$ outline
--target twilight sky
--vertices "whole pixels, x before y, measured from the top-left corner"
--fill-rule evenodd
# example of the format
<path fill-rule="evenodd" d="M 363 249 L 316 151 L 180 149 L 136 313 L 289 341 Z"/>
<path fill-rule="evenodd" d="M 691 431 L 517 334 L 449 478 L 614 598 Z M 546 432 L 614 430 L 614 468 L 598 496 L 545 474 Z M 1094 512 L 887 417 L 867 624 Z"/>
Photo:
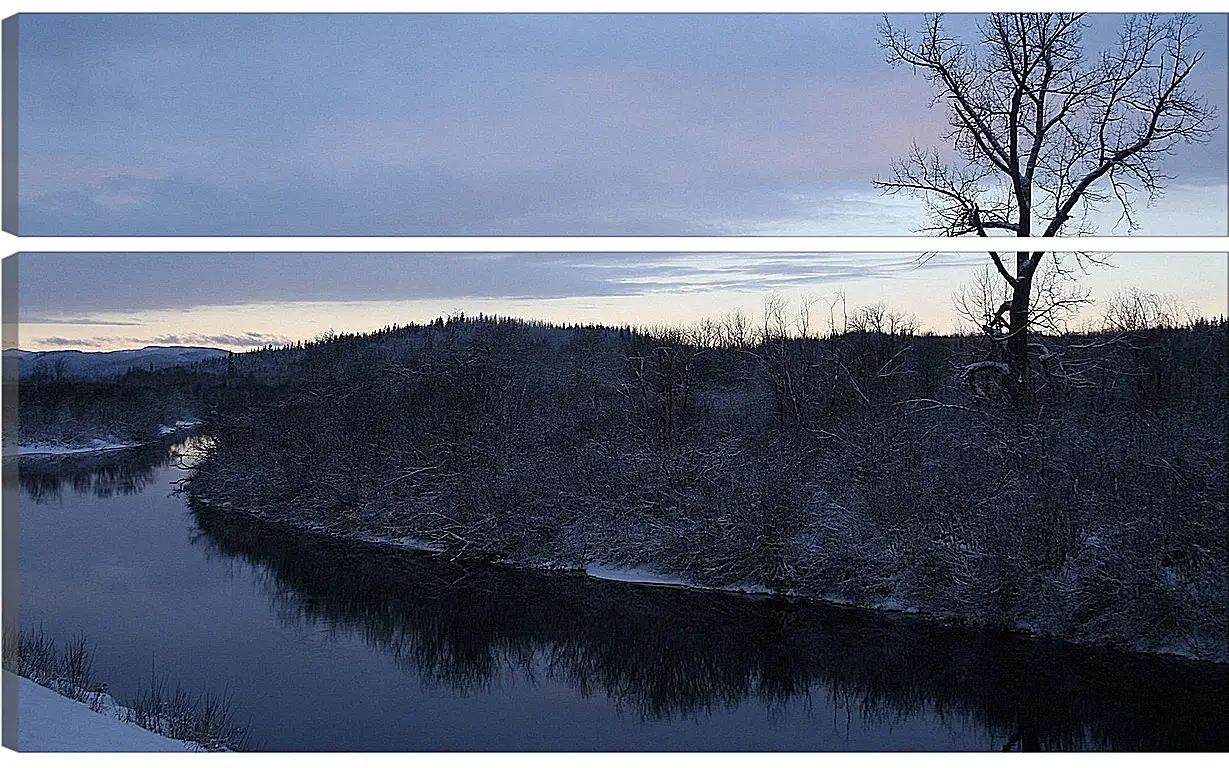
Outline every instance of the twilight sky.
<path fill-rule="evenodd" d="M 768 295 L 781 295 L 796 309 L 807 299 L 816 299 L 813 318 L 826 327 L 829 304 L 843 291 L 848 308 L 883 302 L 894 310 L 914 314 L 924 327 L 945 333 L 957 327 L 951 295 L 989 262 L 985 254 L 941 254 L 922 264 L 909 254 L 698 254 L 376 253 L 320 254 L 207 253 L 51 254 L 23 253 L 18 258 L 19 347 L 32 350 L 73 349 L 95 351 L 156 345 L 212 346 L 240 350 L 309 338 L 326 331 L 367 331 L 389 324 L 421 323 L 456 312 L 497 314 L 559 322 L 645 325 L 718 319 L 736 310 L 759 318 Z M 1121 254 L 1110 258 L 1110 267 L 1092 267 L 1082 280 L 1102 302 L 1117 290 L 1133 287 L 1169 296 L 1203 315 L 1228 315 L 1229 254 Z M 1085 319 L 1099 318 L 1103 305 L 1090 306 Z"/>
<path fill-rule="evenodd" d="M 918 204 L 904 198 L 883 197 L 870 186 L 911 143 L 939 144 L 946 117 L 922 77 L 887 65 L 877 44 L 878 14 L 755 15 L 70 15 L 24 14 L 19 17 L 20 230 L 23 235 L 654 235 L 753 234 L 850 235 L 911 234 L 923 220 Z M 1205 14 L 1196 87 L 1220 110 L 1220 127 L 1209 143 L 1180 151 L 1165 167 L 1175 177 L 1164 200 L 1143 214 L 1143 235 L 1226 235 L 1226 16 Z M 1110 43 L 1122 17 L 1096 16 L 1085 40 L 1091 50 Z M 972 29 L 974 17 L 950 17 L 953 30 Z M 1100 231 L 1115 234 L 1116 213 L 1105 213 Z"/>

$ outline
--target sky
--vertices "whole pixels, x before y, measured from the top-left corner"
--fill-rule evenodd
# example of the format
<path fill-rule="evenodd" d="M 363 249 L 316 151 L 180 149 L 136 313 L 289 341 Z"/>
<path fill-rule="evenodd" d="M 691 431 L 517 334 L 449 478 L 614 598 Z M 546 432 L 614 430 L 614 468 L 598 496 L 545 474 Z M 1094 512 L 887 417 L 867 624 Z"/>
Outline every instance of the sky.
<path fill-rule="evenodd" d="M 558 322 L 645 326 L 689 324 L 741 312 L 751 318 L 761 318 L 766 299 L 776 295 L 788 301 L 791 316 L 810 301 L 813 327 L 827 327 L 830 312 L 882 303 L 894 311 L 915 316 L 923 329 L 944 333 L 960 328 L 952 296 L 990 263 L 984 254 L 938 254 L 924 261 L 911 254 L 817 253 L 349 253 L 343 254 L 271 253 L 23 253 L 17 257 L 18 347 L 31 350 L 72 349 L 99 351 L 155 345 L 210 346 L 238 351 L 308 339 L 326 332 L 365 332 L 390 324 L 425 323 L 441 315 L 482 313 Z M 1095 322 L 1114 292 L 1134 288 L 1172 298 L 1204 317 L 1228 315 L 1229 255 L 1157 253 L 1107 255 L 1107 266 L 1090 265 L 1078 278 L 1097 302 L 1072 323 Z"/>
<path fill-rule="evenodd" d="M 917 202 L 882 195 L 870 185 L 914 142 L 941 145 L 946 116 L 923 77 L 884 62 L 873 14 L 753 15 L 700 14 L 630 15 L 72 15 L 22 14 L 19 18 L 19 222 L 22 235 L 735 235 L 908 235 L 925 222 Z M 1194 86 L 1220 111 L 1219 127 L 1207 144 L 1184 149 L 1168 160 L 1168 194 L 1141 217 L 1143 235 L 1226 235 L 1226 16 L 1205 15 L 1200 43 L 1208 55 L 1195 71 Z M 1122 17 L 1094 16 L 1085 40 L 1091 50 L 1110 43 Z M 1099 232 L 1127 233 L 1109 209 L 1098 218 Z M 956 15 L 948 26 L 968 33 L 974 18 Z"/>

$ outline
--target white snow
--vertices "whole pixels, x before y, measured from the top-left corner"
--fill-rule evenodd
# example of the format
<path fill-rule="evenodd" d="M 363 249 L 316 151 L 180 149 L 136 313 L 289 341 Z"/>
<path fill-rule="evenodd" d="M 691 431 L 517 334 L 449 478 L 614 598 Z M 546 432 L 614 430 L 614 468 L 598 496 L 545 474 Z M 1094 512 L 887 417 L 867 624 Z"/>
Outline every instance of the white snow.
<path fill-rule="evenodd" d="M 6 670 L 4 674 L 6 687 L 16 679 L 17 688 L 18 751 L 53 752 L 173 752 L 196 751 L 186 743 L 170 739 L 107 715 L 94 712 L 86 705 L 63 696 L 28 679 L 16 676 Z"/>
<path fill-rule="evenodd" d="M 585 574 L 591 577 L 606 580 L 645 585 L 677 587 L 696 590 L 763 595 L 777 594 L 765 585 L 746 583 L 733 584 L 720 587 L 712 587 L 701 585 L 678 576 L 662 574 L 642 567 L 632 567 L 616 566 L 603 563 L 591 563 L 585 567 Z"/>
<path fill-rule="evenodd" d="M 57 442 L 21 444 L 17 446 L 18 455 L 61 455 L 100 452 L 138 447 L 142 444 L 138 442 L 121 442 L 114 440 L 106 440 L 95 438 L 86 446 L 70 445 Z"/>
<path fill-rule="evenodd" d="M 721 591 L 758 595 L 780 595 L 798 597 L 801 593 L 794 590 L 775 591 L 762 584 L 741 583 L 731 585 L 722 589 Z"/>
<path fill-rule="evenodd" d="M 57 441 L 49 442 L 23 443 L 17 446 L 17 455 L 64 455 L 101 452 L 139 447 L 146 444 L 142 442 L 125 442 L 113 437 L 106 439 L 98 438 L 92 439 L 87 445 L 69 444 Z M 203 423 L 199 420 L 177 420 L 173 426 L 161 425 L 158 434 L 165 436 L 179 431 L 196 427 Z"/>
<path fill-rule="evenodd" d="M 159 435 L 167 435 L 182 430 L 202 425 L 201 420 L 177 420 L 175 424 L 170 426 L 164 425 L 159 426 Z"/>
<path fill-rule="evenodd" d="M 914 614 L 919 613 L 919 609 L 915 606 L 907 604 L 895 596 L 889 596 L 881 600 L 873 603 L 871 607 L 882 610 L 900 613 L 910 613 Z"/>
<path fill-rule="evenodd" d="M 439 553 L 444 551 L 442 547 L 428 543 L 410 536 L 395 538 L 370 535 L 358 535 L 353 538 L 368 543 L 388 545 L 410 550 Z"/>
<path fill-rule="evenodd" d="M 642 568 L 632 568 L 612 566 L 600 563 L 594 563 L 586 566 L 585 571 L 588 576 L 599 579 L 631 583 L 697 588 L 699 586 L 680 578 L 661 574 Z"/>

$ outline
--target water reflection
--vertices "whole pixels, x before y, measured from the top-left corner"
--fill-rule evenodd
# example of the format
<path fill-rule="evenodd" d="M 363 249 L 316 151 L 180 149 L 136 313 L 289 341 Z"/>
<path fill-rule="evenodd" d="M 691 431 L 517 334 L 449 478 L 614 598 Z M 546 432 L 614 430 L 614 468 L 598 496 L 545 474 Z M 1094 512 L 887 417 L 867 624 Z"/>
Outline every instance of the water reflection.
<path fill-rule="evenodd" d="M 141 493 L 155 478 L 159 469 L 168 465 L 175 458 L 174 442 L 161 442 L 127 449 L 94 453 L 58 455 L 33 455 L 5 458 L 5 464 L 16 464 L 17 471 L 4 473 L 6 487 L 11 487 L 13 477 L 27 497 L 36 504 L 59 503 L 66 488 L 79 495 L 92 495 L 100 498 Z"/>
<path fill-rule="evenodd" d="M 496 685 L 504 674 L 547 675 L 584 694 L 607 696 L 644 718 L 659 719 L 696 714 L 754 699 L 771 708 L 806 707 L 812 696 L 827 696 L 859 718 L 885 721 L 929 707 L 946 720 L 969 719 L 1003 749 L 1227 750 L 1229 739 L 1222 718 L 1229 700 L 1229 668 L 1073 646 L 883 614 L 777 600 L 608 583 L 579 576 L 449 562 L 445 558 L 308 535 L 193 504 L 199 543 L 218 556 L 242 558 L 260 566 L 283 621 L 359 631 L 371 645 L 391 654 L 430 683 L 463 691 Z"/>
<path fill-rule="evenodd" d="M 172 465 L 187 467 L 198 458 L 205 439 L 199 435 L 180 432 L 162 440 L 131 448 L 89 453 L 63 454 L 38 454 L 4 457 L 6 469 L 15 465 L 17 472 L 3 472 L 4 488 L 11 488 L 14 481 L 34 504 L 59 503 L 66 488 L 78 495 L 91 495 L 102 498 L 140 494 L 156 478 L 160 469 Z"/>

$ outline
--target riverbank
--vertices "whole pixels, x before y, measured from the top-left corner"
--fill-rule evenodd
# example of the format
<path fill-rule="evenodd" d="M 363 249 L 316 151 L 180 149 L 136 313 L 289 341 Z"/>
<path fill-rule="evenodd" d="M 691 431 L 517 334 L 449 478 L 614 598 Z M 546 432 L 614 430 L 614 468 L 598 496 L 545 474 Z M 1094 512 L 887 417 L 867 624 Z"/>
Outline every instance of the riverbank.
<path fill-rule="evenodd" d="M 801 586 L 775 589 L 762 583 L 742 582 L 720 585 L 707 584 L 658 566 L 643 563 L 631 565 L 607 561 L 576 562 L 523 560 L 474 552 L 460 554 L 413 536 L 386 536 L 357 532 L 347 533 L 325 527 L 299 524 L 250 511 L 237 510 L 227 503 L 212 505 L 198 496 L 191 500 L 198 514 L 212 510 L 225 515 L 235 515 L 278 528 L 324 536 L 340 541 L 437 556 L 452 560 L 479 562 L 515 569 L 583 575 L 596 580 L 693 591 L 799 600 L 830 606 L 896 614 L 907 614 L 942 625 L 1006 631 L 1021 636 L 1061 642 L 1077 646 L 1222 665 L 1229 665 L 1229 653 L 1212 639 L 1181 646 L 1158 647 L 1126 642 L 1085 642 L 1040 627 L 1026 619 L 1013 622 L 996 622 L 954 612 L 937 611 L 905 601 L 897 593 L 878 600 L 855 600 L 839 594 L 821 592 Z"/>
<path fill-rule="evenodd" d="M 139 442 L 106 440 L 95 438 L 86 445 L 76 445 L 54 442 L 27 443 L 16 446 L 16 452 L 18 456 L 55 456 L 100 453 L 139 447 L 149 443 Z"/>
<path fill-rule="evenodd" d="M 114 713 L 114 702 L 103 703 L 104 711 L 96 711 L 86 704 L 64 696 L 29 679 L 4 670 L 5 687 L 15 686 L 17 710 L 17 744 L 7 745 L 21 752 L 183 752 L 202 751 L 199 747 L 163 736 L 121 719 Z"/>
<path fill-rule="evenodd" d="M 1138 654 L 1117 653 L 928 621 L 911 614 L 831 608 L 817 601 L 736 595 L 682 588 L 646 588 L 569 572 L 497 566 L 351 542 L 257 523 L 244 515 L 196 517 L 172 491 L 184 471 L 165 465 L 136 493 L 106 497 L 69 485 L 55 504 L 35 504 L 23 489 L 23 615 L 28 626 L 46 625 L 62 643 L 79 630 L 96 642 L 99 674 L 120 702 L 133 702 L 154 658 L 160 676 L 233 694 L 236 714 L 260 749 L 276 751 L 643 751 L 780 749 L 788 751 L 1001 749 L 1020 733 L 1045 749 L 1222 750 L 1226 668 Z"/>
<path fill-rule="evenodd" d="M 14 447 L 17 456 L 56 456 L 100 453 L 135 448 L 153 444 L 157 440 L 140 441 L 122 440 L 114 436 L 110 436 L 103 438 L 94 438 L 85 443 L 80 443 L 57 441 L 43 441 L 22 443 Z M 198 420 L 180 420 L 171 425 L 161 425 L 158 430 L 159 440 L 185 433 L 200 426 L 202 422 Z"/>
<path fill-rule="evenodd" d="M 230 567 L 251 565 L 259 574 L 260 596 L 310 638 L 313 658 L 320 654 L 312 628 L 341 627 L 429 683 L 437 709 L 450 688 L 465 700 L 486 688 L 536 715 L 540 712 L 528 700 L 508 698 L 508 685 L 523 679 L 563 703 L 569 690 L 586 703 L 561 705 L 586 711 L 606 700 L 616 702 L 622 717 L 706 721 L 716 712 L 761 705 L 778 714 L 816 710 L 797 731 L 821 731 L 831 702 L 852 702 L 855 729 L 874 729 L 928 712 L 940 712 L 957 733 L 967 733 L 971 722 L 985 735 L 976 745 L 945 740 L 946 749 L 1000 749 L 1016 731 L 1034 730 L 1037 742 L 1051 749 L 1223 749 L 1226 737 L 1212 713 L 1224 711 L 1227 666 L 1095 648 L 928 619 L 915 614 L 833 606 L 819 601 L 681 588 L 653 588 L 586 576 L 584 572 L 508 567 L 306 533 L 242 516 L 202 512 L 195 517 L 210 555 Z M 871 748 L 929 749 L 940 746 L 915 733 L 896 743 L 880 730 Z M 793 748 L 848 749 L 848 744 L 809 742 L 791 741 Z M 545 719 L 554 734 L 569 716 L 562 711 Z M 714 733 L 709 747 L 738 744 Z"/>
<path fill-rule="evenodd" d="M 177 684 L 172 690 L 166 678 L 153 675 L 129 702 L 119 702 L 107 692 L 107 684 L 94 679 L 94 649 L 82 634 L 60 647 L 43 629 L 5 633 L 3 671 L 30 683 L 19 691 L 34 687 L 48 692 L 30 691 L 31 709 L 18 693 L 19 725 L 27 714 L 33 724 L 26 748 L 56 751 L 93 751 L 94 740 L 108 744 L 122 743 L 127 730 L 101 724 L 94 720 L 80 724 L 83 713 L 49 697 L 55 696 L 82 707 L 85 711 L 124 726 L 135 728 L 180 744 L 188 751 L 234 751 L 246 745 L 246 728 L 233 722 L 229 696 L 219 696 L 207 690 L 193 696 Z M 140 751 L 156 750 L 158 742 L 146 739 Z M 98 750 L 134 751 L 120 746 L 102 747 Z M 61 714 L 66 718 L 64 726 L 54 725 Z M 28 743 L 44 745 L 35 748 Z"/>

